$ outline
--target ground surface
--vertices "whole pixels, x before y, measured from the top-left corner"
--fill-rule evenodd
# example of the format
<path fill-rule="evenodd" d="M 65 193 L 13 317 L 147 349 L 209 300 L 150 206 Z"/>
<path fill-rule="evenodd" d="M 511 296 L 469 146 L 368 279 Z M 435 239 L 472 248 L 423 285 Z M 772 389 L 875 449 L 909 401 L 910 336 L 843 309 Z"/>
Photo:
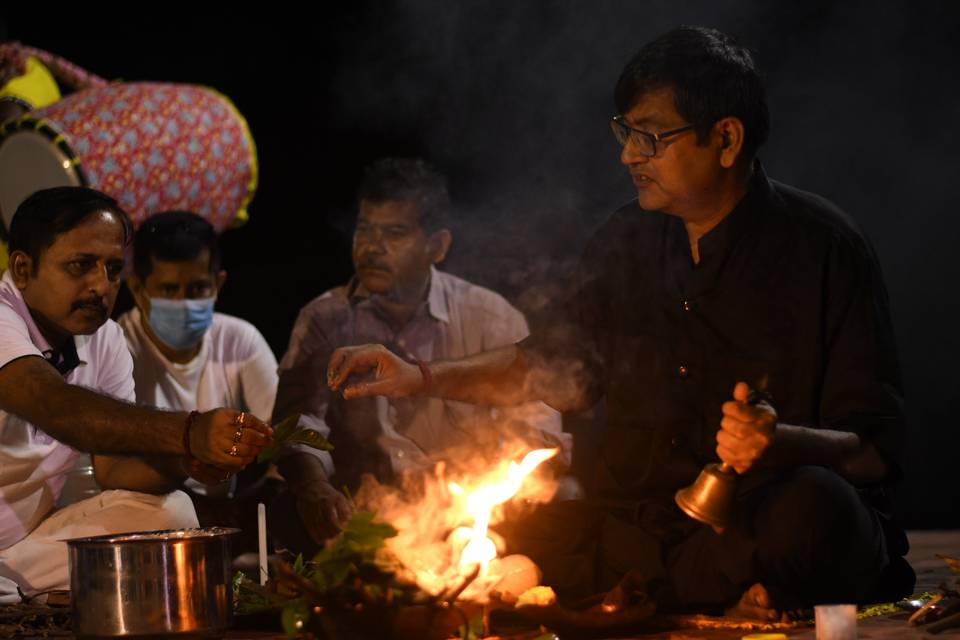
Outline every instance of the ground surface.
<path fill-rule="evenodd" d="M 907 557 L 917 574 L 916 593 L 936 592 L 941 584 L 954 584 L 958 576 L 950 571 L 937 554 L 960 558 L 960 531 L 926 531 L 910 532 L 911 550 Z M 908 625 L 906 621 L 907 614 L 900 613 L 869 618 L 860 621 L 858 625 L 859 638 L 871 640 L 933 638 L 960 638 L 960 627 L 934 635 L 926 632 L 923 627 L 915 628 Z M 624 638 L 678 640 L 730 640 L 739 639 L 753 631 L 738 629 L 695 629 L 687 628 L 648 634 L 620 636 Z M 287 637 L 277 631 L 250 631 L 237 629 L 227 635 L 228 640 L 281 640 Z M 792 640 L 812 640 L 817 636 L 814 627 L 810 626 L 782 630 Z M 529 640 L 540 634 L 528 633 L 502 636 L 504 640 Z M 40 636 L 18 636 L 0 631 L 0 637 L 44 637 Z M 45 637 L 72 638 L 69 634 L 56 634 Z"/>

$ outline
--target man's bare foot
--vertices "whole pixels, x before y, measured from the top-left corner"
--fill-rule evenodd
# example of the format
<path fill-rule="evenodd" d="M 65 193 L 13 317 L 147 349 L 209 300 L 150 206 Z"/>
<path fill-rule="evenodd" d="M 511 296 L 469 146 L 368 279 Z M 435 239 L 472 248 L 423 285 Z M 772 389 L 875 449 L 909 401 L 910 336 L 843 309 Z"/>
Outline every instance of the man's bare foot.
<path fill-rule="evenodd" d="M 761 583 L 756 583 L 743 593 L 738 603 L 726 610 L 725 615 L 730 617 L 743 618 L 772 622 L 781 621 L 782 615 L 774 606 L 768 590 Z"/>

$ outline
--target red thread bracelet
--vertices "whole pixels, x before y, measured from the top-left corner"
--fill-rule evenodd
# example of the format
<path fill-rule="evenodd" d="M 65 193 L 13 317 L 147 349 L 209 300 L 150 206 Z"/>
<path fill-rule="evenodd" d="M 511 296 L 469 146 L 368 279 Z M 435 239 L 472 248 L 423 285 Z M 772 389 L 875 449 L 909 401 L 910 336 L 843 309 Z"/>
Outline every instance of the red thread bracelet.
<path fill-rule="evenodd" d="M 199 411 L 195 410 L 190 412 L 186 419 L 185 428 L 183 434 L 183 445 L 187 458 L 193 459 L 194 457 L 191 450 L 190 443 L 190 431 L 196 417 L 200 415 Z"/>
<path fill-rule="evenodd" d="M 416 360 L 417 364 L 421 372 L 423 379 L 423 385 L 419 393 L 424 394 L 428 393 L 432 387 L 433 379 L 432 374 L 427 364 L 420 360 Z"/>

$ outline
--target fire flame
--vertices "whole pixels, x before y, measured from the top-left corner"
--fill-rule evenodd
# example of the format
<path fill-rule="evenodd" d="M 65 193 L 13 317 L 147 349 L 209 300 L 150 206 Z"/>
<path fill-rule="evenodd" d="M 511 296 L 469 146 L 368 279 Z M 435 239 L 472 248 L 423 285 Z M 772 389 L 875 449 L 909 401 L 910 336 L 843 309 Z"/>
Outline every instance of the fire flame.
<path fill-rule="evenodd" d="M 481 564 L 480 576 L 488 575 L 490 561 L 497 556 L 497 547 L 493 540 L 487 535 L 492 511 L 495 507 L 508 501 L 519 491 L 525 478 L 543 462 L 557 455 L 559 449 L 538 449 L 526 454 L 520 464 L 510 460 L 506 478 L 482 485 L 467 495 L 459 484 L 451 481 L 448 486 L 452 494 L 465 500 L 466 512 L 473 520 L 473 526 L 467 531 L 454 536 L 466 538 L 467 541 L 460 554 L 459 567 L 464 573 L 474 564 Z"/>
<path fill-rule="evenodd" d="M 394 525 L 400 533 L 387 541 L 388 548 L 399 560 L 419 587 L 427 593 L 438 596 L 457 588 L 479 567 L 479 573 L 459 597 L 465 600 L 485 601 L 489 593 L 505 574 L 515 570 L 517 556 L 501 559 L 497 556 L 504 550 L 504 542 L 498 534 L 488 529 L 504 515 L 497 508 L 521 492 L 526 496 L 539 489 L 540 495 L 533 499 L 548 499 L 554 488 L 529 482 L 529 476 L 537 467 L 559 453 L 559 448 L 530 450 L 518 464 L 515 460 L 502 461 L 487 472 L 447 480 L 444 464 L 438 464 L 434 476 L 422 479 L 424 483 L 415 498 L 406 491 L 377 487 L 376 495 L 366 498 L 375 505 L 378 516 Z M 536 567 L 528 559 L 523 558 L 529 566 Z"/>

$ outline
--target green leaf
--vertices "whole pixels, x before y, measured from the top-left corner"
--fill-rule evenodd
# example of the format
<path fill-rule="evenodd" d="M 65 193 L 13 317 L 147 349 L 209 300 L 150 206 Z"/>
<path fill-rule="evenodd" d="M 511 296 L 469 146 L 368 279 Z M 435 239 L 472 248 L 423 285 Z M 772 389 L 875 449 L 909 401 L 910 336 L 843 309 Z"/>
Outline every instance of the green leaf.
<path fill-rule="evenodd" d="M 298 428 L 288 436 L 284 442 L 305 444 L 317 449 L 329 451 L 334 447 L 318 432 L 312 429 L 306 428 Z"/>
<path fill-rule="evenodd" d="M 337 537 L 328 543 L 313 559 L 309 576 L 321 593 L 329 593 L 343 586 L 351 576 L 372 571 L 382 574 L 375 563 L 377 553 L 384 545 L 387 538 L 397 535 L 397 530 L 391 525 L 374 521 L 374 514 L 369 512 L 356 512 Z"/>
<path fill-rule="evenodd" d="M 294 414 L 284 419 L 274 427 L 273 440 L 269 446 L 260 451 L 257 458 L 257 463 L 263 463 L 271 460 L 278 455 L 284 443 L 288 442 L 305 444 L 313 448 L 330 451 L 334 448 L 318 431 L 304 427 L 298 427 L 301 414 Z"/>
<path fill-rule="evenodd" d="M 306 604 L 303 600 L 293 600 L 284 607 L 281 617 L 282 626 L 289 637 L 295 637 L 300 633 L 304 625 L 309 618 L 309 610 Z"/>
<path fill-rule="evenodd" d="M 338 561 L 329 563 L 323 568 L 323 574 L 325 581 L 325 589 L 328 590 L 334 589 L 342 585 L 355 567 L 355 563 L 347 559 L 339 559 Z"/>
<path fill-rule="evenodd" d="M 234 575 L 231 582 L 232 584 L 232 589 L 235 600 L 239 595 L 241 587 L 244 580 L 245 576 L 242 571 L 237 571 Z"/>
<path fill-rule="evenodd" d="M 362 511 L 356 512 L 346 525 L 343 530 L 344 535 L 355 540 L 379 540 L 381 545 L 388 538 L 395 537 L 398 533 L 397 529 L 388 523 L 374 522 L 375 513 Z"/>
<path fill-rule="evenodd" d="M 300 414 L 293 414 L 281 420 L 281 422 L 274 426 L 274 439 L 285 440 L 298 426 L 300 418 Z"/>
<path fill-rule="evenodd" d="M 238 571 L 234 576 L 232 581 L 235 609 L 236 613 L 241 615 L 254 614 L 269 611 L 279 611 L 285 603 L 286 599 L 253 582 L 242 573 Z"/>

